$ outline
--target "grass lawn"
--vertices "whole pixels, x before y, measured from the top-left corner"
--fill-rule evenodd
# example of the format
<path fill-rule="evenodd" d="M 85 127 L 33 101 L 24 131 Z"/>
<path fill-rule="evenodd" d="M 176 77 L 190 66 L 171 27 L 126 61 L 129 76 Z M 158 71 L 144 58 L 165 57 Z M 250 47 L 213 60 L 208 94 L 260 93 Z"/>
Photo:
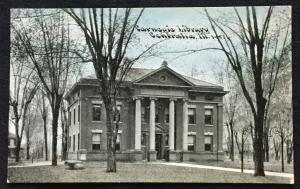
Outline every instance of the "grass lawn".
<path fill-rule="evenodd" d="M 184 167 L 180 167 L 165 165 L 145 163 L 117 163 L 117 173 L 105 173 L 106 166 L 105 162 L 85 162 L 86 169 L 80 170 L 67 170 L 65 165 L 59 165 L 55 167 L 49 166 L 27 167 L 12 167 L 8 169 L 8 178 L 11 183 L 39 183 L 56 182 L 54 183 L 63 182 L 166 182 L 170 183 L 177 182 L 184 183 L 188 182 L 199 183 L 290 183 L 289 178 L 268 176 L 264 177 L 255 177 L 251 174 L 231 172 Z"/>

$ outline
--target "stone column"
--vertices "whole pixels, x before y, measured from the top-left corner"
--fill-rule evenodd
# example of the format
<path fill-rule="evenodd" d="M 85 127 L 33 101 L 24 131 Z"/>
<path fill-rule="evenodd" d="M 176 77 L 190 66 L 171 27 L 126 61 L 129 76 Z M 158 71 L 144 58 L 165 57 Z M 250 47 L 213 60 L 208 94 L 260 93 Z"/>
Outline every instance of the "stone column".
<path fill-rule="evenodd" d="M 140 151 L 141 149 L 141 100 L 140 98 L 136 98 L 135 101 L 136 101 L 135 104 L 135 150 Z"/>
<path fill-rule="evenodd" d="M 150 147 L 149 152 L 149 161 L 153 161 L 156 160 L 155 142 L 155 100 L 157 99 L 151 98 L 150 99 L 150 115 L 149 124 L 150 122 L 149 135 L 150 144 L 149 147 Z"/>
<path fill-rule="evenodd" d="M 187 143 L 188 133 L 188 101 L 189 100 L 185 99 L 183 101 L 183 117 L 182 121 L 183 119 L 182 127 L 183 125 L 182 134 L 182 151 L 186 151 L 188 150 L 187 146 L 188 147 Z"/>
<path fill-rule="evenodd" d="M 174 134 L 175 127 L 174 129 L 175 123 L 175 107 L 174 102 L 175 104 L 175 99 L 170 99 L 169 108 L 169 136 L 168 141 L 169 139 L 169 161 L 177 161 L 177 155 L 175 151 L 175 136 L 174 138 L 175 132 Z"/>
<path fill-rule="evenodd" d="M 174 106 L 174 101 L 175 101 L 174 99 L 170 99 L 169 108 L 169 139 L 168 137 L 169 143 L 169 149 L 170 151 L 174 151 L 174 124 L 175 122 L 174 117 L 175 119 L 174 115 L 175 111 L 173 110 L 175 109 Z"/>
<path fill-rule="evenodd" d="M 149 123 L 150 127 L 149 131 L 150 137 L 150 151 L 155 151 L 155 100 L 154 98 L 150 98 L 150 120 L 149 118 L 150 125 Z"/>

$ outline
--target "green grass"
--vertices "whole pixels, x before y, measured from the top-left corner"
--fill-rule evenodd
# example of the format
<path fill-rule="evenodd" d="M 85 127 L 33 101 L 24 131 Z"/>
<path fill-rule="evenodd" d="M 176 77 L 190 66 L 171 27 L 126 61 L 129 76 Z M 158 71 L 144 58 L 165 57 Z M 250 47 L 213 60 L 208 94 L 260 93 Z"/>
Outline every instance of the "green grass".
<path fill-rule="evenodd" d="M 54 183 L 63 182 L 115 182 L 164 182 L 171 183 L 175 182 L 186 183 L 262 183 L 290 183 L 289 178 L 265 176 L 267 177 L 255 177 L 251 174 L 230 172 L 183 167 L 170 166 L 166 165 L 143 163 L 117 163 L 117 173 L 105 173 L 106 166 L 105 162 L 85 162 L 86 169 L 80 170 L 67 170 L 65 165 L 60 165 L 55 167 L 49 166 L 10 168 L 8 170 L 8 178 L 11 183 L 41 183 L 56 182 Z"/>

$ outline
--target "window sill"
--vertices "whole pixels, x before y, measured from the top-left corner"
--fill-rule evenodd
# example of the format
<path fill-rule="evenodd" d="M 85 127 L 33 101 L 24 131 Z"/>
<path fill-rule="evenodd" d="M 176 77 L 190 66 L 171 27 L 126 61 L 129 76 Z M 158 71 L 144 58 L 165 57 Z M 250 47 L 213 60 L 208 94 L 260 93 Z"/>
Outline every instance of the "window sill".
<path fill-rule="evenodd" d="M 205 124 L 205 126 L 209 127 L 213 127 L 215 125 L 211 124 Z"/>
<path fill-rule="evenodd" d="M 101 123 L 103 121 L 92 121 L 92 123 Z"/>
<path fill-rule="evenodd" d="M 188 125 L 196 126 L 196 123 L 189 123 Z"/>
<path fill-rule="evenodd" d="M 122 124 L 124 122 L 119 121 L 119 124 Z M 116 121 L 113 121 L 113 123 L 116 123 Z"/>

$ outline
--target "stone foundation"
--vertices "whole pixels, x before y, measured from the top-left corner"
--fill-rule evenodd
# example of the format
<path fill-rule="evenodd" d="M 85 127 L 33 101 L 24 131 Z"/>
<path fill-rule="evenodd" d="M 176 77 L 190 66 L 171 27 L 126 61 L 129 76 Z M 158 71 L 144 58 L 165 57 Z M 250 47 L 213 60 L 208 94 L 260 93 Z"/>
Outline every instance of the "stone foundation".
<path fill-rule="evenodd" d="M 147 160 L 152 161 L 156 161 L 157 157 L 157 151 L 149 151 L 148 156 L 149 154 L 149 159 Z"/>
<path fill-rule="evenodd" d="M 80 150 L 76 152 L 68 152 L 68 160 L 73 160 L 92 161 L 106 161 L 107 155 L 106 151 L 96 151 L 88 152 L 85 150 Z M 137 151 L 129 150 L 127 151 L 120 151 L 116 152 L 116 157 L 117 161 L 132 162 L 138 161 L 142 161 L 143 156 L 142 151 Z"/>
<path fill-rule="evenodd" d="M 224 161 L 224 152 L 192 152 L 183 152 L 183 161 L 199 162 L 208 161 Z"/>
<path fill-rule="evenodd" d="M 189 162 L 187 161 L 193 162 L 214 161 L 223 161 L 224 159 L 224 152 L 221 151 L 217 153 L 218 152 L 190 152 L 174 151 L 170 151 L 169 154 L 169 161 L 172 162 L 179 162 L 184 161 Z M 77 152 L 68 152 L 68 160 L 94 161 L 106 161 L 107 156 L 105 151 L 100 151 L 88 152 L 84 149 L 82 149 Z M 116 157 L 117 161 L 131 162 L 142 161 L 143 159 L 143 155 L 142 151 L 141 151 L 127 150 L 129 151 L 116 152 Z M 157 152 L 155 151 L 149 151 L 148 154 L 148 161 L 156 161 L 157 157 Z"/>

